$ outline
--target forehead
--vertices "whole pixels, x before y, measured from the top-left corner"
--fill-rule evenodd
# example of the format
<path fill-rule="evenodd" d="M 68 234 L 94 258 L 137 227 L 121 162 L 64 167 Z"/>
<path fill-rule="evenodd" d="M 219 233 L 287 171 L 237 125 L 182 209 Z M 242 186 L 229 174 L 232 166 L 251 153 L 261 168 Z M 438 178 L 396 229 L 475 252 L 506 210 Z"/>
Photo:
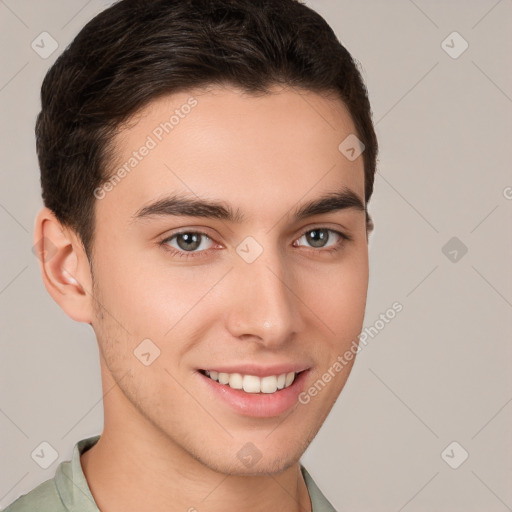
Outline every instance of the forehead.
<path fill-rule="evenodd" d="M 356 131 L 348 110 L 341 101 L 312 92 L 292 89 L 276 89 L 270 94 L 254 96 L 234 88 L 217 87 L 206 90 L 192 90 L 158 98 L 134 116 L 114 139 L 115 155 L 108 170 L 111 177 L 108 193 L 97 205 L 101 212 L 121 218 L 132 215 L 146 203 L 175 192 L 225 200 L 251 218 L 255 214 L 272 219 L 285 207 L 295 204 L 302 198 L 307 199 L 347 187 L 364 200 L 364 168 L 362 156 L 352 161 L 339 152 L 339 144 Z"/>

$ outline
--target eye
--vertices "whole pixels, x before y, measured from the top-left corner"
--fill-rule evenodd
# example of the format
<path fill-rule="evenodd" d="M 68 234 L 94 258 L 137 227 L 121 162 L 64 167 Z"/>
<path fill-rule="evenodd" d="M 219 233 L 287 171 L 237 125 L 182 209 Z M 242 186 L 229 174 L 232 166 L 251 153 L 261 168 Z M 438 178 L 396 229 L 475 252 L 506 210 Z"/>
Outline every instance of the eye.
<path fill-rule="evenodd" d="M 328 249 L 327 252 L 333 251 L 339 249 L 343 240 L 347 241 L 351 238 L 341 232 L 327 228 L 316 228 L 307 231 L 296 241 L 299 242 L 303 239 L 315 249 L 328 247 L 332 247 L 332 249 Z M 296 242 L 293 246 L 297 246 Z M 332 241 L 333 243 L 327 244 Z"/>
<path fill-rule="evenodd" d="M 182 232 L 176 233 L 162 241 L 160 244 L 167 246 L 168 250 L 177 255 L 187 257 L 188 253 L 203 252 L 212 247 L 210 246 L 205 246 L 203 242 L 208 241 L 212 244 L 212 241 L 205 233 L 192 231 L 184 231 Z M 172 245 L 174 241 L 177 245 Z"/>

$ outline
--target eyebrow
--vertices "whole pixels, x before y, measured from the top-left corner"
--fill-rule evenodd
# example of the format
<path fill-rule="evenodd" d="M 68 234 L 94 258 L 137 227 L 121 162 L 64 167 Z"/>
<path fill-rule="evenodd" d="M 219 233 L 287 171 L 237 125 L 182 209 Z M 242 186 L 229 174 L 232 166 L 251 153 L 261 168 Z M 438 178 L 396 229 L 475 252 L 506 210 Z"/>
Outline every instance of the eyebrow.
<path fill-rule="evenodd" d="M 187 216 L 225 220 L 234 223 L 240 223 L 244 221 L 244 215 L 239 209 L 233 210 L 230 205 L 224 202 L 185 196 L 175 194 L 154 202 L 138 210 L 133 216 L 132 220 L 141 220 L 149 217 L 174 216 Z M 366 212 L 365 206 L 361 198 L 350 189 L 345 187 L 342 191 L 328 193 L 293 210 L 292 215 L 295 222 L 311 216 L 347 209 Z"/>

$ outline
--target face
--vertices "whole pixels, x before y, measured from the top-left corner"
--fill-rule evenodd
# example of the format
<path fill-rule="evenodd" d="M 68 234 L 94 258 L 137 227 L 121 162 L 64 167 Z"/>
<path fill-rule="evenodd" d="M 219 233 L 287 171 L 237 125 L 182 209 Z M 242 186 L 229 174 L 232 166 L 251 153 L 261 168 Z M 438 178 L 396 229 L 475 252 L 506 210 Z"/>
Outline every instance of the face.
<path fill-rule="evenodd" d="M 342 102 L 312 93 L 278 89 L 266 96 L 251 96 L 231 88 L 213 88 L 171 95 L 152 102 L 115 139 L 117 150 L 111 172 L 117 177 L 97 191 L 93 256 L 95 317 L 92 323 L 101 349 L 103 372 L 117 383 L 124 397 L 116 406 L 120 424 L 142 424 L 201 463 L 217 471 L 244 474 L 279 472 L 296 463 L 319 429 L 347 380 L 354 359 L 339 369 L 339 358 L 354 344 L 362 327 L 368 281 L 368 252 L 364 198 L 363 156 L 349 161 L 337 147 L 356 129 Z"/>

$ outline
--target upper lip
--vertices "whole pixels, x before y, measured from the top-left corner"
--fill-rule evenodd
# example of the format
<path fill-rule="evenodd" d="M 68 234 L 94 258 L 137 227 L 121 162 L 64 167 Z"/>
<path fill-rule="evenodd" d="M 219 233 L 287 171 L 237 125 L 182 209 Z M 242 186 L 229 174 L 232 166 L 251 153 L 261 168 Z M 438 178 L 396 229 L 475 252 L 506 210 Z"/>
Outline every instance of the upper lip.
<path fill-rule="evenodd" d="M 244 375 L 251 375 L 260 377 L 273 376 L 277 376 L 286 373 L 292 373 L 290 372 L 298 373 L 309 368 L 310 366 L 300 363 L 285 363 L 268 366 L 257 365 L 253 363 L 245 363 L 247 364 L 227 365 L 213 365 L 202 368 L 202 370 L 215 371 L 222 373 L 229 373 L 227 374 L 238 373 Z"/>

